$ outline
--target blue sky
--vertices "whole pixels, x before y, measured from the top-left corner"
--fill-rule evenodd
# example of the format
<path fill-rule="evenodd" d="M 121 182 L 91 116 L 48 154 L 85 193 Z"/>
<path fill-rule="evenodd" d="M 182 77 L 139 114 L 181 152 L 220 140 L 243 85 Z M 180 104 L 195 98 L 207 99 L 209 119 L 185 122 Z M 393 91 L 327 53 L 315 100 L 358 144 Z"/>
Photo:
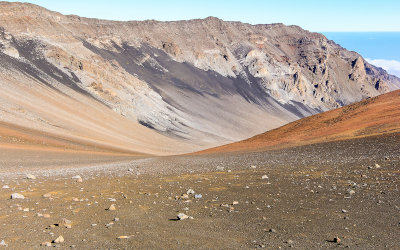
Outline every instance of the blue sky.
<path fill-rule="evenodd" d="M 400 1 L 396 0 L 329 0 L 243 0 L 146 0 L 139 1 L 132 0 L 28 0 L 21 2 L 30 2 L 64 14 L 75 14 L 81 16 L 115 20 L 143 20 L 147 19 L 166 20 L 177 20 L 199 18 L 210 16 L 215 16 L 225 20 L 230 20 L 246 22 L 254 24 L 263 23 L 274 23 L 281 22 L 288 25 L 294 24 L 311 31 L 400 31 Z"/>

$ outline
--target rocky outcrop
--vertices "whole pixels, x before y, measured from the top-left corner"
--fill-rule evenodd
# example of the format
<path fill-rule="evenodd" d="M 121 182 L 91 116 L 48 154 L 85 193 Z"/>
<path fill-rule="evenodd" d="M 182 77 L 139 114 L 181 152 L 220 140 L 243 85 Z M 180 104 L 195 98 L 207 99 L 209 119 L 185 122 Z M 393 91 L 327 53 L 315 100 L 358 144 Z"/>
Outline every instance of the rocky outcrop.
<path fill-rule="evenodd" d="M 350 79 L 357 82 L 362 82 L 366 80 L 366 71 L 364 65 L 364 61 L 362 57 L 360 56 L 352 62 L 352 70 L 350 76 L 349 74 L 349 79 Z"/>
<path fill-rule="evenodd" d="M 144 21 L 117 22 L 62 15 L 31 4 L 1 2 L 0 7 L 0 62 L 1 74 L 32 87 L 40 85 L 78 100 L 84 95 L 109 108 L 122 117 L 180 141 L 189 142 L 199 148 L 219 145 L 228 142 L 240 140 L 279 126 L 302 117 L 345 105 L 399 88 L 400 80 L 369 64 L 357 53 L 348 51 L 317 33 L 312 33 L 295 26 L 286 26 L 282 24 L 254 25 L 237 22 L 225 22 L 215 17 L 193 20 L 172 22 Z M 2 119 L 10 122 L 9 109 L 4 108 Z M 32 116 L 39 117 L 44 114 L 32 112 Z M 37 120 L 37 126 L 49 126 Z M 23 107 L 28 113 L 31 108 Z"/>

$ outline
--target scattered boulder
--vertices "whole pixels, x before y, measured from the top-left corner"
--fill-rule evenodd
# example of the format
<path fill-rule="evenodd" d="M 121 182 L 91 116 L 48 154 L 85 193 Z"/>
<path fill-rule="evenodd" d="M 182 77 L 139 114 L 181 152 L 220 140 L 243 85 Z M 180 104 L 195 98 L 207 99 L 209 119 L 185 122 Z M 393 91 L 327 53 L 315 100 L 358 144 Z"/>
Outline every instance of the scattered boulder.
<path fill-rule="evenodd" d="M 183 213 L 179 213 L 177 216 L 178 220 L 184 220 L 189 218 L 189 216 Z"/>
<path fill-rule="evenodd" d="M 3 240 L 0 241 L 0 246 L 4 246 L 7 247 L 8 245 L 9 244 L 5 244 L 7 243 Z"/>
<path fill-rule="evenodd" d="M 189 195 L 187 194 L 183 194 L 178 198 L 182 200 L 185 199 L 189 199 Z"/>
<path fill-rule="evenodd" d="M 342 240 L 338 237 L 334 237 L 333 242 L 338 243 L 342 242 L 340 241 Z"/>
<path fill-rule="evenodd" d="M 60 227 L 71 228 L 72 228 L 72 222 L 69 220 L 65 218 L 64 217 L 59 225 Z"/>
<path fill-rule="evenodd" d="M 378 164 L 375 164 L 375 168 L 378 169 L 382 167 Z"/>
<path fill-rule="evenodd" d="M 14 193 L 11 195 L 11 199 L 25 199 L 24 195 L 18 193 Z"/>
<path fill-rule="evenodd" d="M 3 188 L 4 189 L 8 189 L 11 188 L 7 185 L 3 185 L 2 189 Z"/>
<path fill-rule="evenodd" d="M 76 176 L 71 177 L 71 179 L 74 179 L 78 182 L 83 182 L 83 180 L 81 176 L 80 175 L 76 175 Z"/>
<path fill-rule="evenodd" d="M 43 194 L 42 197 L 45 198 L 50 198 L 51 197 L 51 193 L 45 193 L 47 194 Z"/>
<path fill-rule="evenodd" d="M 117 210 L 116 209 L 115 205 L 113 204 L 111 204 L 109 208 L 105 210 L 113 211 Z"/>
<path fill-rule="evenodd" d="M 31 174 L 27 174 L 25 178 L 26 179 L 32 179 L 32 180 L 36 179 L 36 176 L 35 176 Z"/>
<path fill-rule="evenodd" d="M 270 178 L 266 175 L 263 175 L 262 178 L 263 179 L 267 179 Z"/>
<path fill-rule="evenodd" d="M 195 194 L 195 191 L 192 189 L 188 189 L 187 192 L 188 195 L 193 194 Z"/>
<path fill-rule="evenodd" d="M 355 191 L 351 189 L 348 191 L 349 196 L 350 195 L 356 194 L 355 193 Z"/>
<path fill-rule="evenodd" d="M 53 239 L 53 243 L 59 244 L 57 243 L 63 243 L 64 241 L 64 240 L 63 236 L 60 236 L 54 240 Z"/>
<path fill-rule="evenodd" d="M 201 199 L 202 198 L 202 194 L 195 194 L 195 198 L 197 199 Z"/>

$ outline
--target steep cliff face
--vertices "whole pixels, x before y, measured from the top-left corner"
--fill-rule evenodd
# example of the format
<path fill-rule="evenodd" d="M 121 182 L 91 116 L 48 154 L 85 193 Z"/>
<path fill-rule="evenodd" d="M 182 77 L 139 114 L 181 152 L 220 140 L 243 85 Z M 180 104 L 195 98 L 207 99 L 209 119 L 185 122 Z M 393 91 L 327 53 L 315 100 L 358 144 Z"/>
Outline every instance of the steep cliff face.
<path fill-rule="evenodd" d="M 281 24 L 261 25 L 251 25 L 238 22 L 227 22 L 211 17 L 207 19 L 172 22 L 145 21 L 118 22 L 62 15 L 31 4 L 9 3 L 1 2 L 0 7 L 0 70 L 2 77 L 0 100 L 2 104 L 1 120 L 57 133 L 64 127 L 64 122 L 47 110 L 37 111 L 35 105 L 42 97 L 21 104 L 22 99 L 41 88 L 49 91 L 48 95 L 59 95 L 76 101 L 74 109 L 82 110 L 90 104 L 94 110 L 97 106 L 112 110 L 122 119 L 136 125 L 131 128 L 137 130 L 137 123 L 144 132 L 125 139 L 131 143 L 159 140 L 165 142 L 160 148 L 167 148 L 171 145 L 170 141 L 187 143 L 179 152 L 203 148 L 243 139 L 306 116 L 345 105 L 400 88 L 400 80 L 369 64 L 357 53 L 348 51 L 317 33 L 311 33 L 296 26 L 285 26 Z M 80 136 L 85 136 L 85 129 L 77 131 L 76 124 L 65 128 L 64 135 L 74 131 Z M 92 112 L 93 121 L 99 126 L 100 119 Z M 153 140 L 141 135 L 148 132 L 155 136 Z M 24 109 L 24 115 L 18 113 L 17 109 Z M 62 107 L 65 103 L 57 103 L 57 107 Z M 20 96 L 13 99 L 9 96 Z"/>

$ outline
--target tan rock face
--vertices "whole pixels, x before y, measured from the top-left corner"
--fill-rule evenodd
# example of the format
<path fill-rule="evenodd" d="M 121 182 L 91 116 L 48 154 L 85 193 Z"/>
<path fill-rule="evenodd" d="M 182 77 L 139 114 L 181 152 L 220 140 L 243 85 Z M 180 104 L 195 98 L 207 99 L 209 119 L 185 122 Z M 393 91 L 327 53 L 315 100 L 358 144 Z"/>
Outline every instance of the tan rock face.
<path fill-rule="evenodd" d="M 359 57 L 353 61 L 352 64 L 352 71 L 350 75 L 349 76 L 350 79 L 354 81 L 361 82 L 365 81 L 366 77 L 366 73 L 364 65 L 364 60 L 361 58 L 363 57 Z"/>
<path fill-rule="evenodd" d="M 236 22 L 226 22 L 212 17 L 204 19 L 174 22 L 143 21 L 119 22 L 60 15 L 32 4 L 10 3 L 0 3 L 0 71 L 4 83 L 0 87 L 0 102 L 5 111 L 0 111 L 1 121 L 64 135 L 68 134 L 92 142 L 101 143 L 109 146 L 150 153 L 166 153 L 191 151 L 243 139 L 276 127 L 305 116 L 345 105 L 399 88 L 400 80 L 367 63 L 357 53 L 349 52 L 320 34 L 308 32 L 296 26 L 286 26 L 281 24 L 253 25 Z M 104 123 L 104 109 L 114 113 L 112 125 Z M 49 108 L 44 109 L 29 103 L 39 103 Z M 110 135 L 110 140 L 102 140 L 103 135 Z M 177 144 L 185 146 L 171 148 Z M 148 139 L 150 133 L 155 139 Z M 150 142 L 151 148 L 145 148 Z"/>
<path fill-rule="evenodd" d="M 163 40 L 162 45 L 162 49 L 163 47 L 164 51 L 176 57 L 182 54 L 181 50 L 180 49 L 175 43 L 171 42 L 164 42 Z"/>

